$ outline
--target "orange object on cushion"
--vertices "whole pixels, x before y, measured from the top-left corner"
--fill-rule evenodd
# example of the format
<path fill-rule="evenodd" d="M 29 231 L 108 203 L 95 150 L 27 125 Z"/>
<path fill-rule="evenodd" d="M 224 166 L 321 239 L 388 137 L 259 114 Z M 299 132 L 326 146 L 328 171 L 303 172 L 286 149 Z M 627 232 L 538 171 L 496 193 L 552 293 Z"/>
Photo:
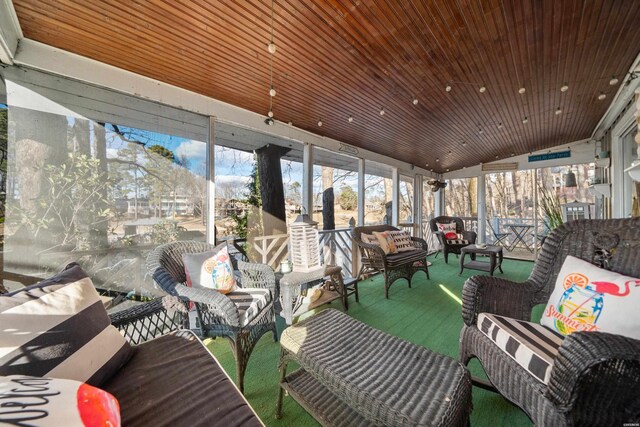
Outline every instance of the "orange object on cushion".
<path fill-rule="evenodd" d="M 390 232 L 375 232 L 374 230 L 373 235 L 378 239 L 380 246 L 386 254 L 393 254 L 398 252 L 395 240 L 394 239 Z"/>

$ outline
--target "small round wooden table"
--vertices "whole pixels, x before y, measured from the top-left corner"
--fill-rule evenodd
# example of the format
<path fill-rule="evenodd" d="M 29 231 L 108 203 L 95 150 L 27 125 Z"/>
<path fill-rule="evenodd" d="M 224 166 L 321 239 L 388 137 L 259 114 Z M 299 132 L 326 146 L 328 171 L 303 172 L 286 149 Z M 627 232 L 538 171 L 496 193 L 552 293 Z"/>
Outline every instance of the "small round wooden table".
<path fill-rule="evenodd" d="M 496 246 L 488 245 L 484 248 L 479 248 L 474 244 L 463 247 L 461 250 L 460 259 L 460 276 L 465 268 L 466 268 L 489 272 L 492 277 L 495 270 L 497 268 L 503 273 L 501 266 L 503 261 L 503 250 L 502 246 Z M 488 255 L 490 259 L 489 263 L 476 260 L 476 255 L 479 254 Z M 464 262 L 467 252 L 471 257 L 471 261 L 465 264 Z"/>

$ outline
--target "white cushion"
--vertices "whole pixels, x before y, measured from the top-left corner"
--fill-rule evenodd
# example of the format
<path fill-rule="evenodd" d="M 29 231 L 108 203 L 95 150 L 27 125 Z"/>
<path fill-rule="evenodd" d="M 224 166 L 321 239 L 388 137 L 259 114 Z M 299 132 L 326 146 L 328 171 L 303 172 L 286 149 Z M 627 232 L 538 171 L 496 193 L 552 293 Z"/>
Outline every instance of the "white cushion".
<path fill-rule="evenodd" d="M 236 280 L 233 271 L 233 267 L 230 256 L 226 247 L 217 250 L 199 253 L 187 254 L 182 255 L 187 281 L 187 286 L 198 288 L 204 288 L 213 289 L 225 294 L 236 289 Z"/>
<path fill-rule="evenodd" d="M 361 233 L 360 237 L 362 242 L 366 244 L 371 244 L 375 245 L 380 246 L 380 244 L 377 238 L 372 234 Z"/>
<path fill-rule="evenodd" d="M 74 380 L 47 378 L 18 375 L 0 377 L 0 425 L 35 425 L 43 427 L 49 426 L 54 427 L 63 426 L 67 427 L 82 426 L 111 426 L 116 427 L 121 425 L 121 419 L 118 401 L 110 393 L 92 386 Z"/>
<path fill-rule="evenodd" d="M 444 223 L 440 223 L 436 222 L 436 225 L 439 231 L 445 234 L 445 235 L 449 232 L 457 233 L 457 227 L 456 222 Z"/>
<path fill-rule="evenodd" d="M 555 358 L 562 343 L 564 337 L 541 325 L 488 313 L 479 313 L 477 323 L 478 329 L 535 378 L 544 383 L 548 383 Z"/>
<path fill-rule="evenodd" d="M 640 280 L 596 267 L 590 263 L 572 256 L 567 256 L 557 278 L 554 290 L 550 297 L 540 323 L 565 335 L 577 331 L 600 331 L 621 335 L 640 340 Z"/>

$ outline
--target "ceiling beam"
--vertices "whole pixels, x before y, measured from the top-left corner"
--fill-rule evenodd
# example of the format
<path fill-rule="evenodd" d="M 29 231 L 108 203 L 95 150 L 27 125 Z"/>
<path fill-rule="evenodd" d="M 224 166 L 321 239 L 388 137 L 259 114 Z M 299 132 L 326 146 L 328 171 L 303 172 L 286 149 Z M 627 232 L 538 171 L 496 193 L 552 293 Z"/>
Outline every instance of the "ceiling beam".
<path fill-rule="evenodd" d="M 197 93 L 131 72 L 26 38 L 23 38 L 13 60 L 16 65 L 39 70 L 153 101 L 199 114 L 216 117 L 218 121 L 249 129 L 281 138 L 310 144 L 348 155 L 365 159 L 395 167 L 407 175 L 421 174 L 427 176 L 437 176 L 431 172 L 408 163 L 361 148 L 347 144 L 335 139 L 324 137 L 276 120 L 273 126 L 265 124 L 265 116 L 250 111 Z"/>
<path fill-rule="evenodd" d="M 13 64 L 13 60 L 18 46 L 19 41 L 24 37 L 21 29 L 19 23 L 13 4 L 11 0 L 0 0 L 0 62 L 7 64 Z"/>

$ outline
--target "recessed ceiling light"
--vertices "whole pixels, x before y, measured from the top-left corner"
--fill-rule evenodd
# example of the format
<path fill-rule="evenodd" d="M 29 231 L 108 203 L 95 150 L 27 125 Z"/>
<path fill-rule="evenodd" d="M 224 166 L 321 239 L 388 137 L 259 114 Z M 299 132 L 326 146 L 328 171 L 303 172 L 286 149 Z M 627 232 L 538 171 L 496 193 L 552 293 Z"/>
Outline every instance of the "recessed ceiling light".
<path fill-rule="evenodd" d="M 448 154 L 452 154 L 452 151 L 450 150 L 449 149 Z"/>
<path fill-rule="evenodd" d="M 463 141 L 462 144 L 463 147 L 466 147 L 467 143 Z"/>
<path fill-rule="evenodd" d="M 348 118 L 348 122 L 350 122 L 350 123 L 354 121 L 352 120 L 354 120 L 352 116 L 349 116 Z"/>
<path fill-rule="evenodd" d="M 275 54 L 277 48 L 276 47 L 275 43 L 271 42 L 266 46 L 270 54 Z"/>
<path fill-rule="evenodd" d="M 522 87 L 518 90 L 519 95 L 520 94 L 524 94 L 526 92 L 526 88 Z"/>
<path fill-rule="evenodd" d="M 412 102 L 413 102 L 413 105 L 418 105 L 419 101 L 417 98 L 414 98 Z"/>
<path fill-rule="evenodd" d="M 484 93 L 486 91 L 486 87 L 484 85 L 480 87 L 479 90 L 480 93 Z"/>
<path fill-rule="evenodd" d="M 559 108 L 558 107 L 555 111 L 556 116 L 557 115 L 560 115 L 562 112 L 563 111 Z"/>
<path fill-rule="evenodd" d="M 528 123 L 528 119 L 526 116 L 522 121 L 523 125 L 524 124 Z"/>
<path fill-rule="evenodd" d="M 515 153 L 511 153 L 511 157 L 515 156 Z"/>
<path fill-rule="evenodd" d="M 569 88 L 569 87 L 565 82 L 562 87 L 561 85 L 560 91 L 562 92 L 566 92 Z"/>
<path fill-rule="evenodd" d="M 321 120 L 319 122 L 318 120 L 318 125 L 320 128 L 323 124 Z"/>
<path fill-rule="evenodd" d="M 425 166 L 428 167 L 429 165 L 429 163 L 425 163 Z"/>
<path fill-rule="evenodd" d="M 448 168 L 447 167 L 446 172 L 449 172 L 450 169 Z"/>
<path fill-rule="evenodd" d="M 497 126 L 498 129 L 502 129 L 503 127 L 503 125 L 501 121 Z"/>
<path fill-rule="evenodd" d="M 498 159 L 500 157 L 497 155 L 496 154 L 495 159 Z"/>
<path fill-rule="evenodd" d="M 269 95 L 272 97 L 275 97 L 276 95 L 276 91 L 274 87 L 272 86 L 269 91 Z"/>
<path fill-rule="evenodd" d="M 380 112 L 378 113 L 382 116 L 385 115 L 385 111 L 384 108 L 381 108 Z"/>
<path fill-rule="evenodd" d="M 484 133 L 483 129 L 479 129 L 478 132 L 479 134 L 483 134 Z"/>
<path fill-rule="evenodd" d="M 601 92 L 598 96 L 597 99 L 600 100 L 604 100 L 606 98 L 606 94 Z"/>
<path fill-rule="evenodd" d="M 290 121 L 289 120 L 288 125 L 292 126 L 292 122 Z"/>
<path fill-rule="evenodd" d="M 447 85 L 445 88 L 446 92 L 450 92 L 452 90 L 452 86 L 451 85 Z"/>
<path fill-rule="evenodd" d="M 436 158 L 436 162 L 439 162 L 439 158 Z"/>
<path fill-rule="evenodd" d="M 619 80 L 614 76 L 613 75 L 609 82 L 610 85 L 613 86 L 617 84 L 618 84 Z"/>

